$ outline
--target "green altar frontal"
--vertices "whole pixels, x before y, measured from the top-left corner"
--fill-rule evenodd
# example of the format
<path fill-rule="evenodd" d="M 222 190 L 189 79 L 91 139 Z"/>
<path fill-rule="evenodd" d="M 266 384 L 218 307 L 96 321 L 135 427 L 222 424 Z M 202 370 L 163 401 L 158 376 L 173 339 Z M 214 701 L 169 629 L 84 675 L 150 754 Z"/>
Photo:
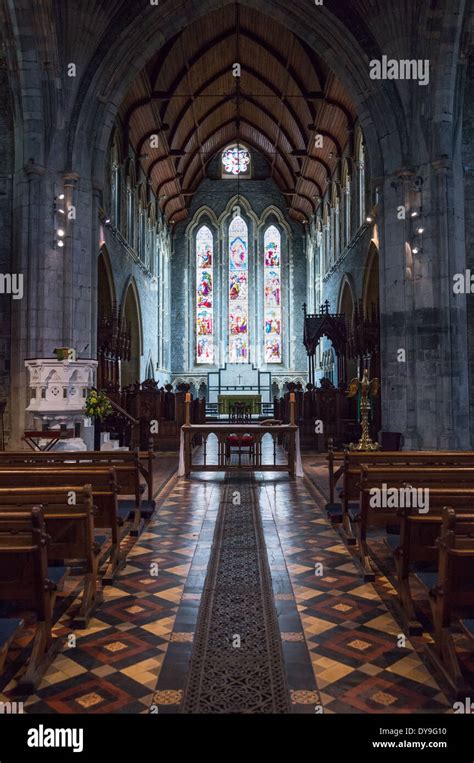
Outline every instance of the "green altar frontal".
<path fill-rule="evenodd" d="M 228 394 L 230 395 L 222 394 L 218 394 L 218 409 L 220 414 L 230 414 L 231 406 L 236 403 L 242 403 L 247 406 L 250 406 L 250 410 L 251 414 L 260 414 L 261 410 L 261 395 L 250 395 Z"/>

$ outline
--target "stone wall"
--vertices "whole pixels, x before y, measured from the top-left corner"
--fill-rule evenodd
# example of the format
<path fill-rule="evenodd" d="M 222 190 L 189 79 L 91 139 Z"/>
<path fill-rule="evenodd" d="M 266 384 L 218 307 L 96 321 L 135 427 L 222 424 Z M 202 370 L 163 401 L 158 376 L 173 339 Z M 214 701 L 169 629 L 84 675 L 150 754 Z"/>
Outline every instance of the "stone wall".
<path fill-rule="evenodd" d="M 466 266 L 474 275 L 474 96 L 472 84 L 474 80 L 474 53 L 472 51 L 467 64 L 462 136 L 462 160 L 464 176 L 464 203 L 465 225 Z M 467 316 L 468 324 L 470 389 L 474 391 L 474 297 L 471 293 L 467 298 Z M 474 443 L 474 395 L 471 395 L 470 404 L 471 440 Z"/>
<path fill-rule="evenodd" d="M 135 261 L 122 243 L 106 227 L 105 232 L 105 244 L 110 260 L 114 281 L 115 292 L 119 303 L 123 305 L 127 289 L 131 280 L 135 281 L 139 297 L 139 314 L 141 326 L 142 344 L 142 352 L 140 360 L 140 382 L 146 378 L 148 366 L 151 361 L 155 371 L 158 360 L 158 311 L 159 307 L 157 286 L 140 265 Z M 161 376 L 158 381 L 164 381 Z"/>

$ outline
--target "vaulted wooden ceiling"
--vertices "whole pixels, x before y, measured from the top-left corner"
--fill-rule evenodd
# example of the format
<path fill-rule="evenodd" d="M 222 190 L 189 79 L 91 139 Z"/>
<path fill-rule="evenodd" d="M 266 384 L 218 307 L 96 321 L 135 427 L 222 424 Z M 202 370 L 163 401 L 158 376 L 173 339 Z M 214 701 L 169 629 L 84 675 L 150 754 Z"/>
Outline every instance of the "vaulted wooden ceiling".
<path fill-rule="evenodd" d="M 204 176 L 209 161 L 229 143 L 239 140 L 267 157 L 273 179 L 286 197 L 290 215 L 300 221 L 307 219 L 317 206 L 349 137 L 356 115 L 354 108 L 344 89 L 325 64 L 303 41 L 269 17 L 237 4 L 213 12 L 172 38 L 138 76 L 122 104 L 119 115 L 125 144 L 130 141 L 159 199 L 167 219 L 176 222 L 185 218 L 190 200 Z M 231 70 L 235 62 L 241 64 L 241 78 L 235 78 Z M 159 147 L 150 148 L 150 136 L 159 133 Z M 323 135 L 323 148 L 315 146 L 316 134 Z"/>

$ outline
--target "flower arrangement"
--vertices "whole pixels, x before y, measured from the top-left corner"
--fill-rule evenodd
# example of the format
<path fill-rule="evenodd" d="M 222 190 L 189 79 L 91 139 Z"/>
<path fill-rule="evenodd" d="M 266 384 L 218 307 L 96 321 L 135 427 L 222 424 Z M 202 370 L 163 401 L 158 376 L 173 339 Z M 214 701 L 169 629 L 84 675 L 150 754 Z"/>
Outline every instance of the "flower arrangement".
<path fill-rule="evenodd" d="M 76 359 L 76 350 L 72 348 L 68 348 L 62 347 L 64 348 L 57 348 L 53 350 L 54 355 L 55 354 L 58 361 L 66 361 L 64 360 L 75 361 Z"/>
<path fill-rule="evenodd" d="M 113 412 L 113 408 L 105 392 L 99 391 L 95 388 L 92 388 L 89 393 L 85 401 L 85 406 L 84 411 L 87 417 L 91 418 L 102 419 L 107 417 Z"/>

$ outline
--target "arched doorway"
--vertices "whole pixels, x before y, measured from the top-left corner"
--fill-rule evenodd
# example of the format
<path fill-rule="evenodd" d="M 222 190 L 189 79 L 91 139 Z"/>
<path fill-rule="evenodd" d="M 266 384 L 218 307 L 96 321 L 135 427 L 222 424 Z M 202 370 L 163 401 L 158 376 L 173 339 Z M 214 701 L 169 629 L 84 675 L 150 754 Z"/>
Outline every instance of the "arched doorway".
<path fill-rule="evenodd" d="M 122 388 L 141 381 L 141 357 L 143 353 L 142 342 L 142 334 L 140 308 L 139 298 L 135 280 L 131 279 L 128 284 L 123 302 L 122 319 L 129 330 L 130 342 L 130 348 L 127 360 L 123 360 L 121 364 L 120 380 Z"/>

